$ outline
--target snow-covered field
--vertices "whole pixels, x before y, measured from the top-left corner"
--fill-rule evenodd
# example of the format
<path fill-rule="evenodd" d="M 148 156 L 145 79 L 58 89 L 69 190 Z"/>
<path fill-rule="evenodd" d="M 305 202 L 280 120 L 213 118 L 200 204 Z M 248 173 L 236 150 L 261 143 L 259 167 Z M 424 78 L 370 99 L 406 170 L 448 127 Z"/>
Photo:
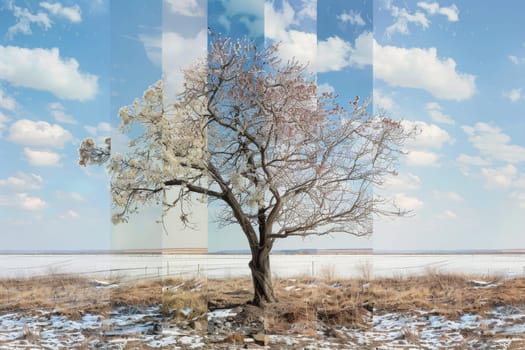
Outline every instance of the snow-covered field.
<path fill-rule="evenodd" d="M 67 273 L 97 275 L 115 274 L 121 277 L 132 277 L 137 278 L 161 276 L 173 276 L 188 277 L 197 276 L 213 278 L 225 278 L 249 275 L 249 255 L 179 255 L 171 254 L 157 255 L 141 254 L 97 255 L 80 254 L 76 255 L 0 255 L 0 278 L 24 277 L 54 273 Z M 272 255 L 272 273 L 278 277 L 306 276 L 351 278 L 360 277 L 367 273 L 372 274 L 377 277 L 396 277 L 434 272 L 447 272 L 486 275 L 496 275 L 508 277 L 525 275 L 525 254 L 460 254 L 456 255 Z"/>

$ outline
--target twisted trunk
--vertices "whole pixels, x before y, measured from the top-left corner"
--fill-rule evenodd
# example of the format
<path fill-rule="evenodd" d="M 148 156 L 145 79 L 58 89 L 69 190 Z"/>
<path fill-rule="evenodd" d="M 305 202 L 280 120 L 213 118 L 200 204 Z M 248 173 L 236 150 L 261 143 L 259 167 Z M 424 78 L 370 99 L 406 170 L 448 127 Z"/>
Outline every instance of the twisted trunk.
<path fill-rule="evenodd" d="M 252 249 L 252 259 L 249 264 L 251 270 L 254 289 L 254 293 L 253 304 L 260 307 L 267 303 L 271 303 L 276 301 L 273 290 L 272 279 L 271 281 L 270 256 L 271 245 L 265 243 L 262 247 L 258 247 L 254 252 Z"/>

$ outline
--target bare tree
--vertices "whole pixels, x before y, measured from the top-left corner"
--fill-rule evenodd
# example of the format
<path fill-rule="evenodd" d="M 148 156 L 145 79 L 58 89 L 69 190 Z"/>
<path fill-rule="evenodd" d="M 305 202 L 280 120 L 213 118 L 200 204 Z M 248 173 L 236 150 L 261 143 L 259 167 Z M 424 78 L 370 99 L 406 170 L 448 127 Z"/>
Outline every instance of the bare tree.
<path fill-rule="evenodd" d="M 270 254 L 275 241 L 286 237 L 346 233 L 359 236 L 372 234 L 373 215 L 403 215 L 388 201 L 373 194 L 372 186 L 382 184 L 386 176 L 395 172 L 394 168 L 402 143 L 410 135 L 398 122 L 381 115 L 370 115 L 368 102 L 358 103 L 357 99 L 344 109 L 330 92 L 318 95 L 314 77 L 308 75 L 305 66 L 295 61 L 283 63 L 277 55 L 278 45 L 260 49 L 252 41 L 215 37 L 207 60 L 200 61 L 185 70 L 183 91 L 172 105 L 164 105 L 162 83 L 158 83 L 145 91 L 143 99 L 120 109 L 121 129 L 126 132 L 133 123 L 141 124 L 143 133 L 130 142 L 130 153 L 112 155 L 108 165 L 112 178 L 112 201 L 120 211 L 112 217 L 114 223 L 121 222 L 147 202 L 162 202 L 165 210 L 178 210 L 182 221 L 187 223 L 191 215 L 191 204 L 199 195 L 223 203 L 218 219 L 222 225 L 238 224 L 247 239 L 251 253 L 250 267 L 254 286 L 253 304 L 258 305 L 275 301 L 271 279 Z M 102 154 L 110 149 L 94 146 L 92 140 L 85 140 L 80 149 L 80 164 L 99 163 L 105 159 Z M 167 201 L 166 190 L 178 193 L 175 200 Z"/>

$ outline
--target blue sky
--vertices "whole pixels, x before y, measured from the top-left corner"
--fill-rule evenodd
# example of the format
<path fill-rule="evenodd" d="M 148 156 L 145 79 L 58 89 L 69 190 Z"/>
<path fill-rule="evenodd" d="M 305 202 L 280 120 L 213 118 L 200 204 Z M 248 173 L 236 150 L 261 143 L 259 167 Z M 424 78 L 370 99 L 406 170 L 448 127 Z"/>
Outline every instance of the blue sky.
<path fill-rule="evenodd" d="M 295 57 L 310 65 L 321 89 L 333 90 L 345 101 L 373 96 L 375 112 L 384 112 L 422 130 L 420 136 L 405 145 L 406 155 L 400 159 L 399 174 L 377 192 L 395 198 L 398 205 L 414 212 L 411 217 L 394 220 L 377 218 L 371 241 L 336 235 L 322 239 L 289 240 L 279 243 L 276 248 L 333 247 L 371 247 L 378 249 L 456 249 L 525 248 L 525 138 L 525 33 L 521 19 L 525 4 L 517 0 L 505 0 L 505 6 L 476 6 L 470 1 L 355 1 L 315 0 L 214 0 L 112 1 L 35 1 L 13 0 L 0 4 L 0 156 L 4 161 L 0 171 L 0 220 L 2 239 L 1 249 L 101 249 L 125 247 L 186 246 L 209 245 L 210 250 L 247 248 L 243 237 L 234 226 L 219 231 L 205 207 L 197 208 L 198 232 L 187 233 L 172 219 L 167 223 L 173 233 L 166 236 L 155 221 L 161 208 L 148 208 L 126 225 L 111 227 L 108 181 L 103 168 L 76 166 L 78 142 L 87 136 L 100 140 L 111 134 L 115 150 L 125 151 L 127 139 L 116 132 L 118 108 L 141 96 L 146 87 L 162 77 L 173 94 L 180 88 L 180 68 L 205 54 L 209 28 L 231 36 L 249 36 L 260 42 L 280 41 L 283 58 Z"/>

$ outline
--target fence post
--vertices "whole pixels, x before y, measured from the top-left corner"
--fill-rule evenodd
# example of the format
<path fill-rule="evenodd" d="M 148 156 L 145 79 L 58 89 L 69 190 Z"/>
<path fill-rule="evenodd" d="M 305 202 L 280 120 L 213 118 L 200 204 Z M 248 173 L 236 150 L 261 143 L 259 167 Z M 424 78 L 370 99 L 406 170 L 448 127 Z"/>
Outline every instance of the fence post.
<path fill-rule="evenodd" d="M 160 267 L 162 266 L 158 267 L 158 277 L 160 277 L 161 273 L 161 271 L 162 267 Z"/>
<path fill-rule="evenodd" d="M 147 277 L 147 266 L 145 266 L 144 270 L 145 268 L 145 277 Z"/>
<path fill-rule="evenodd" d="M 311 266 L 312 277 L 315 277 L 314 268 L 314 262 L 312 259 Z"/>
<path fill-rule="evenodd" d="M 169 261 L 166 262 L 167 266 L 167 269 L 166 276 L 169 276 Z"/>

